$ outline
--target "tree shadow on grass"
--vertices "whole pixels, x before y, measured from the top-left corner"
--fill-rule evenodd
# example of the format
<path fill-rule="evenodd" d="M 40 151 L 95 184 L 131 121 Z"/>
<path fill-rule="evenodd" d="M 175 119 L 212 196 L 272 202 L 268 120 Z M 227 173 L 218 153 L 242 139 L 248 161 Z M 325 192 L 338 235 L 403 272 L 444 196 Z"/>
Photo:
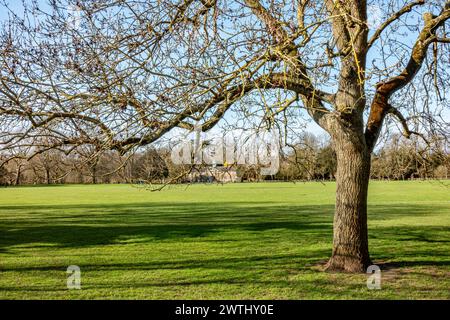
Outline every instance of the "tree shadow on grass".
<path fill-rule="evenodd" d="M 331 224 L 332 206 L 304 206 L 300 207 L 267 205 L 263 206 L 250 206 L 243 203 L 209 203 L 205 204 L 185 203 L 170 204 L 164 203 L 150 203 L 137 205 L 71 206 L 40 206 L 0 207 L 0 210 L 7 210 L 12 217 L 18 213 L 27 215 L 18 219 L 4 219 L 1 224 L 0 250 L 6 251 L 7 247 L 30 244 L 51 244 L 57 247 L 78 247 L 115 244 L 118 240 L 136 237 L 152 240 L 181 240 L 185 238 L 207 238 L 212 235 L 227 231 L 260 232 L 277 229 L 300 231 L 311 234 L 315 233 L 319 235 L 326 233 L 331 233 L 332 228 Z"/>
<path fill-rule="evenodd" d="M 305 268 L 310 269 L 310 262 L 315 261 L 317 255 L 326 256 L 330 250 L 318 250 L 312 254 L 301 255 L 292 253 L 288 254 L 259 254 L 247 255 L 244 257 L 204 257 L 200 259 L 191 257 L 189 258 L 177 258 L 162 260 L 157 260 L 133 262 L 107 262 L 100 265 L 96 263 L 84 263 L 79 267 L 82 267 L 84 272 L 113 271 L 119 271 L 142 270 L 148 271 L 155 270 L 171 270 L 200 269 L 204 270 L 209 269 L 242 270 L 256 270 L 282 269 L 294 265 L 297 271 Z M 58 270 L 65 271 L 59 264 L 52 265 L 38 265 L 32 266 L 24 265 L 16 266 L 10 269 L 2 267 L 2 271 L 53 271 Z"/>
<path fill-rule="evenodd" d="M 402 268 L 416 267 L 439 266 L 450 266 L 450 259 L 448 260 L 405 260 L 389 262 L 383 262 L 377 263 L 381 270 L 387 271 L 388 270 Z"/>
<path fill-rule="evenodd" d="M 272 202 L 252 203 L 241 202 L 179 203 L 151 203 L 107 205 L 7 206 L 0 207 L 0 247 L 0 253 L 8 253 L 13 246 L 23 246 L 32 248 L 51 245 L 51 248 L 78 248 L 92 246 L 123 244 L 122 240 L 137 239 L 149 243 L 153 241 L 167 241 L 182 242 L 188 239 L 202 241 L 229 242 L 242 240 L 242 235 L 255 235 L 262 241 L 267 237 L 280 234 L 281 241 L 301 241 L 304 243 L 331 242 L 334 205 L 303 206 L 281 205 Z M 450 227 L 422 226 L 375 226 L 369 230 L 371 241 L 382 241 L 384 245 L 393 248 L 389 253 L 380 254 L 383 259 L 390 260 L 397 255 L 418 255 L 434 265 L 448 266 L 448 262 L 442 255 L 442 248 L 449 248 L 450 238 Z M 438 210 L 449 210 L 445 207 L 429 206 L 409 205 L 370 206 L 369 221 L 394 219 L 401 215 L 414 217 L 425 216 Z M 408 252 L 403 249 L 407 243 L 420 243 L 421 247 Z M 311 260 L 321 260 L 330 253 L 319 250 Z M 168 267 L 165 261 L 163 265 L 153 264 L 141 266 L 145 268 L 159 268 Z M 131 269 L 135 264 L 131 263 L 115 266 Z M 179 267 L 193 267 L 192 263 L 186 262 Z M 209 262 L 201 260 L 202 267 Z M 283 252 L 270 252 L 275 256 Z M 220 236 L 231 231 L 227 237 Z M 439 255 L 441 259 L 431 259 Z M 225 264 L 224 259 L 219 260 Z M 232 264 L 238 263 L 230 260 Z"/>

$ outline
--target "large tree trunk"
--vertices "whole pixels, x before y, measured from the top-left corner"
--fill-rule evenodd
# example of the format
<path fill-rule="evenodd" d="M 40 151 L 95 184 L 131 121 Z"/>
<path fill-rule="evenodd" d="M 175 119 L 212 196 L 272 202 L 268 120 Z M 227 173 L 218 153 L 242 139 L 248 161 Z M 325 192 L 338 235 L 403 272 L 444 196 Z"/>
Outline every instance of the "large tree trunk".
<path fill-rule="evenodd" d="M 370 170 L 370 153 L 367 149 L 364 142 L 352 142 L 347 139 L 335 139 L 335 146 L 337 157 L 337 167 L 336 182 L 337 182 L 335 211 L 334 220 L 334 231 L 332 256 L 327 265 L 327 270 L 334 271 L 359 272 L 365 272 L 367 268 L 371 263 L 368 248 L 367 215 L 367 199 Z"/>

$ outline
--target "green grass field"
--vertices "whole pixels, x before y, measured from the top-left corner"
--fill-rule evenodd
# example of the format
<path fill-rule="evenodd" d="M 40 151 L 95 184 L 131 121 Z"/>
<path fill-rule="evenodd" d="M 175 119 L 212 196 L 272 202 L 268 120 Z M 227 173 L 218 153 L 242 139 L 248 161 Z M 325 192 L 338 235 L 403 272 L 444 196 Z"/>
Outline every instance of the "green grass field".
<path fill-rule="evenodd" d="M 450 188 L 439 182 L 418 182 L 371 182 L 369 201 L 369 234 L 372 259 L 382 268 L 382 290 L 367 290 L 365 273 L 355 275 L 321 272 L 321 266 L 331 253 L 334 183 L 275 183 L 175 186 L 160 192 L 151 192 L 125 185 L 28 187 L 0 189 L 0 299 L 317 299 L 437 299 L 450 299 Z M 68 290 L 66 286 L 66 268 L 70 265 L 80 265 L 82 276 L 82 290 Z"/>

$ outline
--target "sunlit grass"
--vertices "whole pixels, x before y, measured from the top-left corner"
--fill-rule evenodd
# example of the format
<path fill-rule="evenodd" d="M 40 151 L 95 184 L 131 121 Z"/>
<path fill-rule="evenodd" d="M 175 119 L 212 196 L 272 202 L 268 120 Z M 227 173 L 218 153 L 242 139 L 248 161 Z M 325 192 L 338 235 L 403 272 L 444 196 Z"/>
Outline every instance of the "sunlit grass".
<path fill-rule="evenodd" d="M 86 299 L 91 298 L 150 299 L 297 299 L 450 298 L 450 189 L 440 182 L 371 182 L 369 205 L 369 233 L 372 258 L 382 269 L 382 290 L 367 290 L 366 275 L 333 274 L 319 271 L 321 264 L 331 252 L 334 187 L 334 183 L 272 183 L 176 186 L 160 192 L 151 192 L 124 185 L 30 187 L 0 189 L 0 299 Z M 66 268 L 70 265 L 79 265 L 82 273 L 82 290 L 68 290 L 66 286 Z"/>

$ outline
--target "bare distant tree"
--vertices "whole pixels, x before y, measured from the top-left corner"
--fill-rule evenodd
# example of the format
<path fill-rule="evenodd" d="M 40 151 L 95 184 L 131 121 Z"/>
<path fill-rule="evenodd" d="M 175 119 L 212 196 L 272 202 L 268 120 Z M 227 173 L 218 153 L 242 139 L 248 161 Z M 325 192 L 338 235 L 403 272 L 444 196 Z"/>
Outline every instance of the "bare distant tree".
<path fill-rule="evenodd" d="M 34 173 L 35 177 L 37 183 L 43 183 L 49 185 L 55 183 L 61 183 L 64 178 L 66 171 L 66 166 L 63 160 L 62 155 L 58 150 L 52 150 L 47 152 L 38 154 L 29 162 L 29 166 L 30 166 Z"/>
<path fill-rule="evenodd" d="M 87 171 L 87 175 L 90 177 L 92 184 L 97 184 L 99 173 L 99 163 L 101 154 L 99 149 L 94 146 L 87 144 L 88 145 L 83 145 L 77 148 L 76 153 L 79 157 L 78 159 L 79 161 L 76 165 L 76 169 L 80 171 L 84 174 L 84 171 Z"/>

